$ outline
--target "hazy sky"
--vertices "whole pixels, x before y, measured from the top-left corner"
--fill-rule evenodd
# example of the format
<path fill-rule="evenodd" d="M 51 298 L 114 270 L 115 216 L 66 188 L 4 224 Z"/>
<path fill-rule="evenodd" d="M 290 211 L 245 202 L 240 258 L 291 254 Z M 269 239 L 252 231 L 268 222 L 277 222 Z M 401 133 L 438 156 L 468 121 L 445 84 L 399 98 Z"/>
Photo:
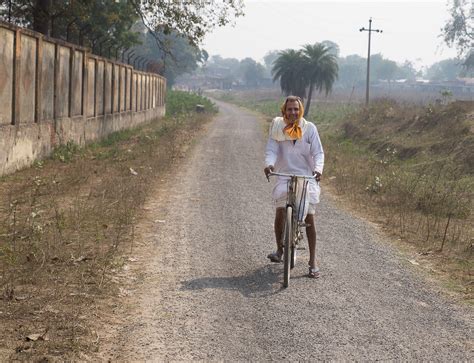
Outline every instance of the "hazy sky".
<path fill-rule="evenodd" d="M 342 57 L 353 54 L 367 57 L 368 33 L 358 31 L 363 27 L 368 28 L 369 18 L 372 17 L 372 28 L 382 29 L 383 33 L 372 33 L 371 54 L 381 53 L 384 57 L 401 63 L 407 59 L 413 62 L 418 67 L 456 56 L 456 49 L 448 48 L 439 36 L 448 16 L 447 0 L 400 0 L 396 1 L 372 0 L 361 1 L 351 0 L 343 0 L 323 1 L 319 0 L 293 1 L 245 0 L 245 16 L 237 19 L 234 27 L 228 26 L 216 29 L 206 37 L 203 48 L 213 55 L 219 54 L 225 58 L 230 57 L 241 59 L 248 57 L 263 62 L 263 57 L 269 50 L 296 49 L 305 44 L 327 40 L 331 40 L 339 45 Z"/>

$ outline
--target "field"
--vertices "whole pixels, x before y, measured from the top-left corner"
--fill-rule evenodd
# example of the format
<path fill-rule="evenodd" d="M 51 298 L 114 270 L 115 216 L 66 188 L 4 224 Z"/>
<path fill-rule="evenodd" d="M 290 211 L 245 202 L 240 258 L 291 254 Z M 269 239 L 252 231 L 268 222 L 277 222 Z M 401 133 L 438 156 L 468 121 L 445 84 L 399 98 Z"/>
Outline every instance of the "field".
<path fill-rule="evenodd" d="M 385 99 L 374 100 L 368 110 L 357 103 L 346 103 L 325 99 L 313 101 L 308 118 L 318 126 L 325 151 L 326 159 L 323 186 L 329 189 L 354 211 L 381 225 L 401 247 L 415 253 L 418 259 L 434 276 L 470 302 L 473 297 L 472 285 L 474 226 L 473 208 L 474 180 L 474 102 L 460 101 L 443 104 L 422 105 Z M 218 98 L 250 108 L 267 116 L 267 122 L 277 115 L 283 98 L 276 93 L 246 92 L 213 94 Z"/>
<path fill-rule="evenodd" d="M 116 277 L 118 271 L 133 260 L 135 225 L 142 212 L 142 206 L 154 183 L 165 175 L 184 155 L 193 142 L 193 138 L 211 118 L 216 109 L 208 100 L 181 92 L 168 92 L 167 116 L 138 128 L 115 133 L 103 141 L 81 149 L 72 143 L 58 148 L 50 159 L 36 162 L 34 166 L 0 179 L 0 326 L 0 356 L 14 360 L 49 359 L 68 360 L 84 360 L 83 352 L 96 352 L 100 343 L 99 337 L 87 323 L 104 313 L 101 301 L 121 293 Z M 205 105 L 205 112 L 197 114 L 194 110 L 196 102 Z"/>

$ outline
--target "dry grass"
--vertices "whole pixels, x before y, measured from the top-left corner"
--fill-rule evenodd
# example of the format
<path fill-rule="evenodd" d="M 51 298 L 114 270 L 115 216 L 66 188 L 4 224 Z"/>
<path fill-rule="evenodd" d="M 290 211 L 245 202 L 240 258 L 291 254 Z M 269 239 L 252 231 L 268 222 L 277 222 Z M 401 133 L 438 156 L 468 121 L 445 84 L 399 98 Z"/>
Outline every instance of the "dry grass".
<path fill-rule="evenodd" d="M 469 146 L 473 139 L 472 129 L 474 104 L 462 102 L 443 106 L 418 107 L 405 104 L 401 105 L 387 99 L 373 104 L 369 110 L 363 110 L 348 117 L 336 127 L 328 128 L 324 135 L 327 158 L 326 178 L 337 193 L 343 196 L 356 208 L 365 212 L 408 245 L 414 247 L 419 259 L 424 260 L 434 273 L 448 278 L 450 288 L 460 292 L 464 299 L 472 301 L 473 241 L 474 232 L 473 225 L 474 182 L 472 163 L 473 149 Z"/>
<path fill-rule="evenodd" d="M 100 316 L 97 303 L 101 299 L 119 292 L 111 277 L 124 263 L 134 247 L 134 223 L 140 216 L 142 205 L 157 177 L 175 165 L 183 156 L 183 152 L 204 123 L 211 118 L 210 114 L 182 114 L 155 121 L 143 127 L 114 134 L 102 142 L 80 150 L 73 145 L 67 145 L 57 150 L 52 158 L 0 180 L 0 326 L 0 356 L 4 359 L 38 360 L 42 358 L 63 360 L 80 359 L 82 352 L 97 350 L 98 338 L 87 322 L 95 315 Z M 27 338 L 32 334 L 40 334 L 35 342 Z"/>

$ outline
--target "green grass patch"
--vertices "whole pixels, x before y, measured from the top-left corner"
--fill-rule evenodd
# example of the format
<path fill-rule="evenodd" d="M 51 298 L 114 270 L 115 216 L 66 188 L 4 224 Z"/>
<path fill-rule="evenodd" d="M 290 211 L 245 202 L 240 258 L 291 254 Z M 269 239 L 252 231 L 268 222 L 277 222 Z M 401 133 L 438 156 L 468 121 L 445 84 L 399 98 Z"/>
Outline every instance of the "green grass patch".
<path fill-rule="evenodd" d="M 349 117 L 353 114 L 360 109 L 360 106 L 355 104 L 333 103 L 325 102 L 317 102 L 312 104 L 307 119 L 313 122 L 322 130 L 328 126 L 340 123 Z"/>
<path fill-rule="evenodd" d="M 76 154 L 80 152 L 80 147 L 76 144 L 72 142 L 68 142 L 64 145 L 61 145 L 55 148 L 53 151 L 51 158 L 55 160 L 58 160 L 65 163 L 70 162 Z M 42 162 L 40 161 L 39 161 L 35 163 L 36 166 L 40 166 Z"/>
<path fill-rule="evenodd" d="M 110 146 L 111 146 L 118 143 L 128 139 L 136 134 L 137 134 L 138 130 L 135 128 L 133 129 L 126 129 L 115 132 L 112 133 L 102 140 L 97 143 L 99 145 L 103 147 Z"/>

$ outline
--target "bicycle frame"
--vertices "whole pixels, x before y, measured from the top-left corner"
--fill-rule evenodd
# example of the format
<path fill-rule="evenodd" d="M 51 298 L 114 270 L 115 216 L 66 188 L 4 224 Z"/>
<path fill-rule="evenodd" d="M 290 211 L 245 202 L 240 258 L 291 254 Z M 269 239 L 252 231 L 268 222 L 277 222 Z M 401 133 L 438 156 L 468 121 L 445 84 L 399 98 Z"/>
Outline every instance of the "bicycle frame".
<path fill-rule="evenodd" d="M 303 219 L 301 222 L 298 217 L 300 211 L 296 211 L 296 204 L 298 179 L 300 178 L 305 180 L 314 179 L 314 176 L 299 175 L 271 172 L 267 178 L 269 181 L 269 176 L 280 176 L 289 177 L 287 201 L 285 209 L 286 215 L 286 221 L 283 236 L 284 246 L 284 276 L 283 287 L 289 287 L 290 271 L 294 266 L 296 259 L 296 247 L 299 241 L 303 238 L 302 227 L 306 226 Z M 306 196 L 303 193 L 302 198 Z M 301 210 L 301 200 L 300 202 L 300 208 Z"/>

